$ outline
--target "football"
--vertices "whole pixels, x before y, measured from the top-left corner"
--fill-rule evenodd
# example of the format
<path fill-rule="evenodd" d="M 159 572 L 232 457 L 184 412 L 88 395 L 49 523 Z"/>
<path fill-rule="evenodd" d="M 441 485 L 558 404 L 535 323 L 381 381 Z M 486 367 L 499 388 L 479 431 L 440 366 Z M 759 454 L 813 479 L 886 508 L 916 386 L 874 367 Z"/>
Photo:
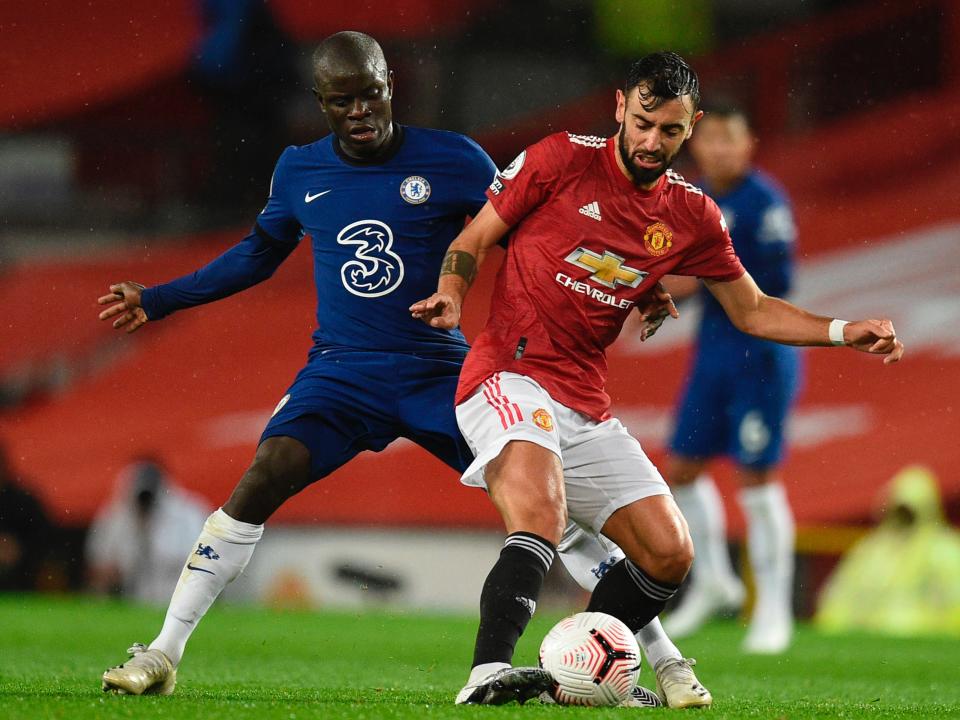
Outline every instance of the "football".
<path fill-rule="evenodd" d="M 637 682 L 641 664 L 639 647 L 634 636 L 625 624 L 613 616 L 596 612 L 583 612 L 563 619 L 552 628 L 542 642 L 539 655 L 541 667 L 551 673 L 555 681 L 552 694 L 557 703 L 568 705 L 605 706 L 617 705 L 630 695 Z"/>

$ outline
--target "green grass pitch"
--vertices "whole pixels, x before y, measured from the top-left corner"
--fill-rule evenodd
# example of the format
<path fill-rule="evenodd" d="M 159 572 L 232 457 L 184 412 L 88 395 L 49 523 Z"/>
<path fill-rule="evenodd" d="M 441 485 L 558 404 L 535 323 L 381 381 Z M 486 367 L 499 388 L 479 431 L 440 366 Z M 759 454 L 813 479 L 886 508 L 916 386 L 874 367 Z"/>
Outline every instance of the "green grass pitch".
<path fill-rule="evenodd" d="M 451 701 L 465 678 L 475 627 L 474 618 L 423 614 L 283 612 L 225 607 L 213 609 L 197 630 L 182 664 L 177 692 L 173 697 L 118 697 L 100 692 L 99 673 L 125 658 L 124 649 L 134 641 L 149 641 L 160 627 L 161 610 L 80 598 L 57 599 L 9 596 L 0 598 L 0 719 L 202 718 L 206 720 L 405 719 L 464 718 L 605 719 L 652 713 L 663 718 L 683 711 L 660 709 L 568 708 L 532 703 L 497 707 L 455 707 Z M 715 624 L 681 646 L 687 654 L 699 658 L 698 675 L 714 694 L 714 707 L 706 712 L 712 720 L 747 718 L 795 720 L 813 718 L 960 718 L 960 643 L 956 640 L 895 640 L 872 637 L 824 637 L 803 626 L 790 653 L 776 658 L 745 657 L 737 651 L 742 629 L 730 622 Z M 557 616 L 538 616 L 520 642 L 517 664 L 534 664 L 539 641 Z M 643 668 L 641 683 L 652 686 L 650 668 Z"/>

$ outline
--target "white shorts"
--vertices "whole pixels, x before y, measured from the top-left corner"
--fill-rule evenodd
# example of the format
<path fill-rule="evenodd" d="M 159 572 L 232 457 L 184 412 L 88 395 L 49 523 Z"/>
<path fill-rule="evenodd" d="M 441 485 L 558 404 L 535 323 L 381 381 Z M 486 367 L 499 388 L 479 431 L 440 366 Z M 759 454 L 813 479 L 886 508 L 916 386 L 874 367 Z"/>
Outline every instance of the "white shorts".
<path fill-rule="evenodd" d="M 617 419 L 597 422 L 553 400 L 544 388 L 527 376 L 502 371 L 493 375 L 481 384 L 474 394 L 455 408 L 458 425 L 476 458 L 462 475 L 461 482 L 467 486 L 485 487 L 484 470 L 486 465 L 500 454 L 507 443 L 517 440 L 532 442 L 549 450 L 560 458 L 564 475 L 569 519 L 597 535 L 613 512 L 633 502 L 650 496 L 671 494 L 666 482 L 643 451 L 639 443 Z"/>

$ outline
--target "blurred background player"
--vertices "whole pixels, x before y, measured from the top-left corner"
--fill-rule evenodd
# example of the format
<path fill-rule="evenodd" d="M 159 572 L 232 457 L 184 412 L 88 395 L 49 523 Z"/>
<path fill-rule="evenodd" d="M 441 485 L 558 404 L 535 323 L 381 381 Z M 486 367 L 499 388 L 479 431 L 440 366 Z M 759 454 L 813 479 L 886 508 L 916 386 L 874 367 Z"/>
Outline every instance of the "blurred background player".
<path fill-rule="evenodd" d="M 745 334 L 736 329 L 711 292 L 699 291 L 703 306 L 692 369 L 679 405 L 666 476 L 690 528 L 696 555 L 690 582 L 680 604 L 665 623 L 670 633 L 681 638 L 694 632 L 717 611 L 738 609 L 744 601 L 744 587 L 730 563 L 723 502 L 713 479 L 704 472 L 710 458 L 726 454 L 736 462 L 740 504 L 747 519 L 747 547 L 756 593 L 750 628 L 742 646 L 748 652 L 777 653 L 788 648 L 792 632 L 792 586 L 794 570 L 794 520 L 777 472 L 783 456 L 785 423 L 799 384 L 799 350 Z M 796 230 L 785 192 L 773 179 L 751 166 L 755 143 L 746 114 L 734 105 L 717 105 L 707 109 L 688 145 L 701 174 L 700 185 L 719 204 L 741 261 L 763 291 L 782 298 L 791 291 Z M 671 278 L 668 287 L 675 296 L 691 295 L 699 285 L 693 278 Z"/>
<path fill-rule="evenodd" d="M 121 595 L 143 603 L 162 604 L 167 602 L 183 567 L 183 560 L 201 529 L 210 510 L 205 502 L 176 485 L 161 464 L 153 458 L 145 457 L 133 462 L 119 472 L 113 498 L 96 515 L 87 536 L 86 553 L 90 589 L 97 593 Z"/>

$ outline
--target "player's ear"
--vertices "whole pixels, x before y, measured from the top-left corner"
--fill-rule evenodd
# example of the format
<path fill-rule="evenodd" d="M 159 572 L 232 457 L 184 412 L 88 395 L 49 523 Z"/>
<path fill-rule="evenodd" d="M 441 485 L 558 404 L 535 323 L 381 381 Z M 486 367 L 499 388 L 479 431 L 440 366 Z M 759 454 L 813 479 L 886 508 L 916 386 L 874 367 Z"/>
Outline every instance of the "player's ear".
<path fill-rule="evenodd" d="M 392 99 L 394 88 L 394 74 L 392 70 L 388 72 L 387 85 L 387 99 Z"/>
<path fill-rule="evenodd" d="M 625 117 L 625 110 L 626 98 L 622 90 L 618 88 L 616 94 L 616 99 L 617 103 L 615 116 L 616 122 L 623 124 Z"/>
<path fill-rule="evenodd" d="M 694 114 L 692 119 L 691 124 L 687 132 L 685 139 L 689 139 L 693 133 L 693 129 L 696 123 L 704 116 L 704 112 L 701 110 L 697 110 Z"/>

